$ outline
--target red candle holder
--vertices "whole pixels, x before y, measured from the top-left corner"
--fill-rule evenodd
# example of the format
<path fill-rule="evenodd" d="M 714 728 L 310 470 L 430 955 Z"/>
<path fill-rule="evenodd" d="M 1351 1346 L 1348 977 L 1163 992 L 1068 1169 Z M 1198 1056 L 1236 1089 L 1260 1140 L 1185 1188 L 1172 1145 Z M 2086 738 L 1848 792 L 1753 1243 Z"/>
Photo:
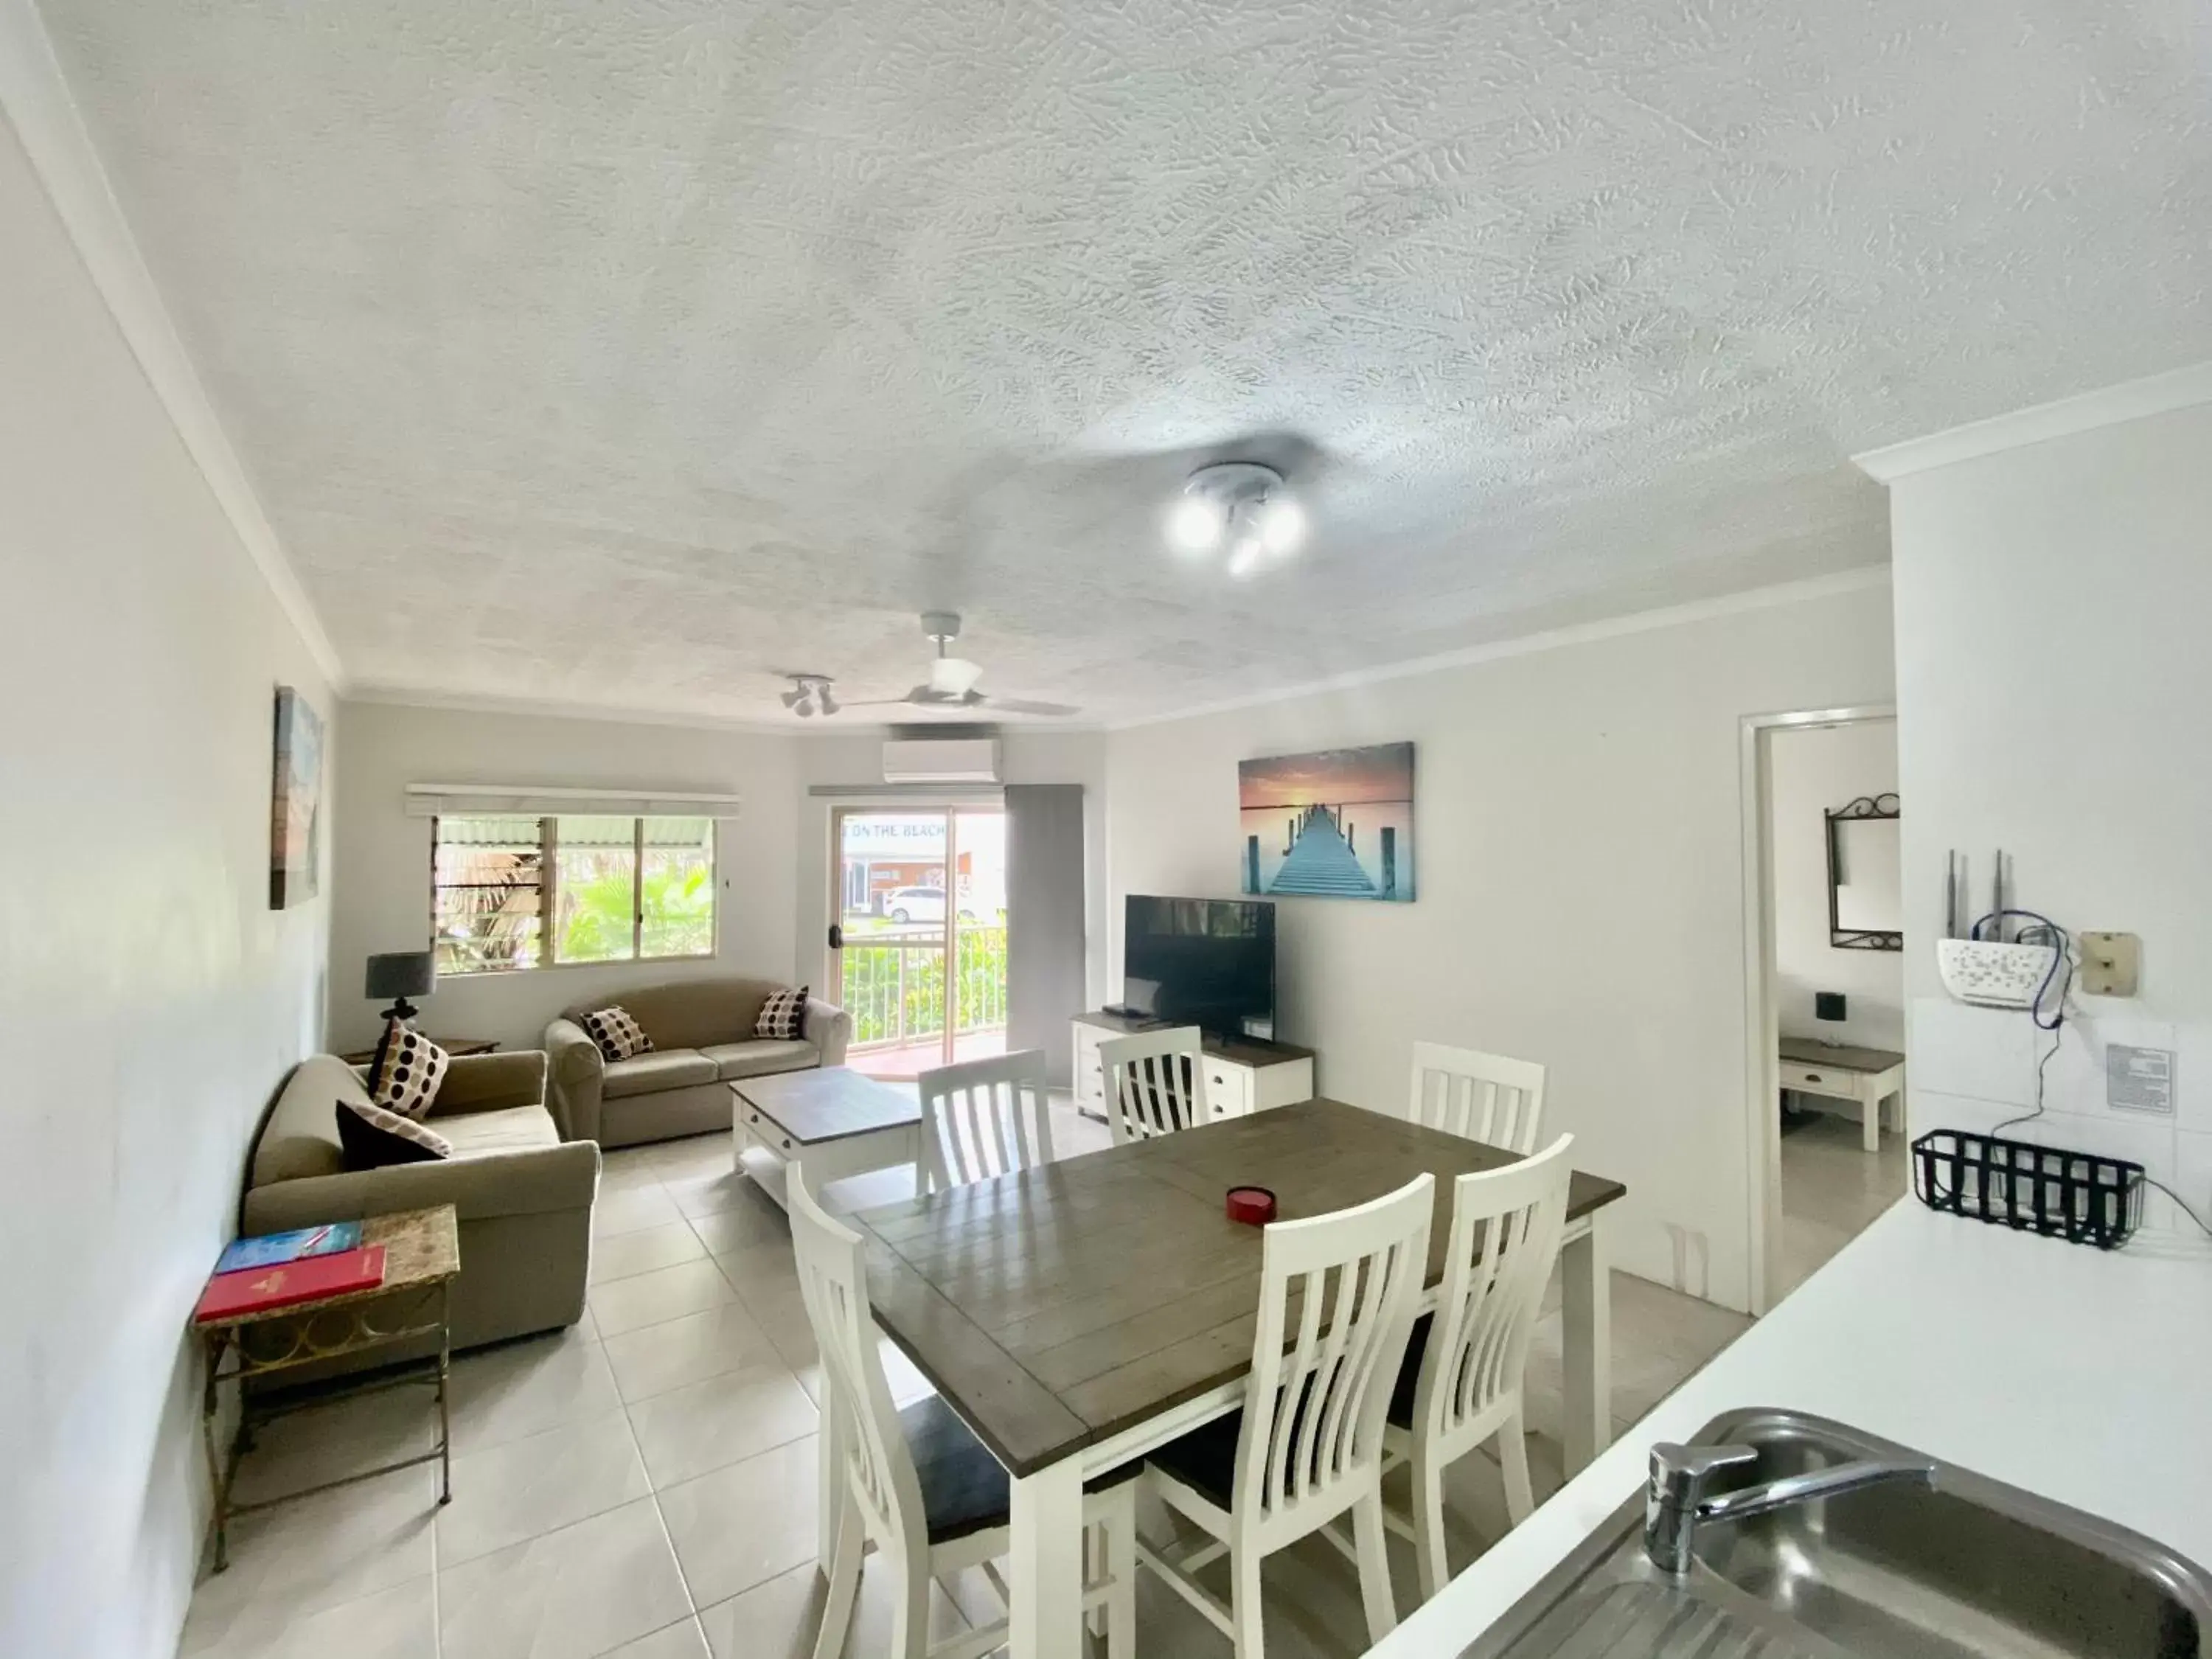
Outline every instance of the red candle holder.
<path fill-rule="evenodd" d="M 1277 1209 L 1276 1194 L 1271 1190 L 1261 1187 L 1241 1186 L 1227 1189 L 1224 1209 L 1229 1219 L 1251 1225 L 1265 1225 L 1275 1218 Z"/>

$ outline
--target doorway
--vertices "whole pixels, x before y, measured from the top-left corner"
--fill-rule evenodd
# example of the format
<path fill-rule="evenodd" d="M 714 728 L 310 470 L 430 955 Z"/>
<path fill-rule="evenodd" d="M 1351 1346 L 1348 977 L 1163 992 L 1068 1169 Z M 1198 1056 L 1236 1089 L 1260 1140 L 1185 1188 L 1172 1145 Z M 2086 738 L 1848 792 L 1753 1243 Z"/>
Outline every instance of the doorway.
<path fill-rule="evenodd" d="M 1802 1282 L 1905 1193 L 1908 1185 L 1904 1090 L 1903 925 L 1898 872 L 1903 802 L 1898 798 L 1895 710 L 1883 706 L 1753 717 L 1742 722 L 1746 890 L 1747 1082 L 1749 1112 L 1753 1310 L 1762 1314 Z"/>
<path fill-rule="evenodd" d="M 832 817 L 831 908 L 838 930 L 830 963 L 840 1002 L 854 1021 L 847 1064 L 871 1077 L 899 1080 L 951 1062 L 999 1055 L 1006 1049 L 1007 911 L 1005 812 L 996 805 L 899 806 L 837 808 Z"/>

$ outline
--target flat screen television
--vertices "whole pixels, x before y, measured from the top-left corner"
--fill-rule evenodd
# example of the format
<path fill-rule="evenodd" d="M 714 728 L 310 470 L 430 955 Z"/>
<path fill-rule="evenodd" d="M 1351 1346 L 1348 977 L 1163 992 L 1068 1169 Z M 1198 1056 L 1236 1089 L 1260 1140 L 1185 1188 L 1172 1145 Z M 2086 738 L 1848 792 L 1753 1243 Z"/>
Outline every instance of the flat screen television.
<path fill-rule="evenodd" d="M 1128 895 L 1126 899 L 1124 939 L 1124 1008 L 1129 1012 L 1227 1036 L 1273 1036 L 1275 977 L 1275 915 L 1273 902 Z"/>

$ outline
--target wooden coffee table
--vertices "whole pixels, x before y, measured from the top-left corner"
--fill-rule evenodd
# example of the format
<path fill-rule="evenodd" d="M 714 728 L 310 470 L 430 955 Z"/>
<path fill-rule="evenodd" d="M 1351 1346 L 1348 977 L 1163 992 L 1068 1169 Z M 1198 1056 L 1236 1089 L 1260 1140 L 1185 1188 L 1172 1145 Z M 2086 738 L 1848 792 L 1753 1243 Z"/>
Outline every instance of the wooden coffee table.
<path fill-rule="evenodd" d="M 734 1164 L 782 1205 L 790 1170 L 801 1166 L 815 1188 L 851 1175 L 915 1163 L 919 1151 L 920 1108 L 914 1096 L 843 1067 L 832 1066 L 732 1080 Z"/>

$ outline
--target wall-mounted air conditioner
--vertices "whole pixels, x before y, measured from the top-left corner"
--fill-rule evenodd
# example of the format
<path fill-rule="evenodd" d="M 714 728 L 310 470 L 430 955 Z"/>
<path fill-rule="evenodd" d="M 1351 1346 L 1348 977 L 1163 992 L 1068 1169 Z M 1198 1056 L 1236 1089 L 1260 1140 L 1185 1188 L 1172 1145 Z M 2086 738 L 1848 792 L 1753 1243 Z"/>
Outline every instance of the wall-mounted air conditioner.
<path fill-rule="evenodd" d="M 975 784 L 1000 782 L 1000 740 L 989 738 L 951 739 L 891 739 L 883 746 L 883 776 L 887 784 Z"/>

